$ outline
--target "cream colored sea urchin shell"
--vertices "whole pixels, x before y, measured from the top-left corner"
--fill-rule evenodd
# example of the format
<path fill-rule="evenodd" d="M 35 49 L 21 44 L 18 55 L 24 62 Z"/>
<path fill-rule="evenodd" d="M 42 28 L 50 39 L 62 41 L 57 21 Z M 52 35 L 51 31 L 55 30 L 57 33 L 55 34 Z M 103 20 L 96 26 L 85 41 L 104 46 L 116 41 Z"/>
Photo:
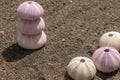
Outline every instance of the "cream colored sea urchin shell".
<path fill-rule="evenodd" d="M 118 50 L 120 50 L 120 33 L 118 32 L 112 31 L 110 32 L 104 33 L 101 37 L 99 43 L 100 46 L 102 47 L 106 47 L 107 46 L 112 47 Z"/>
<path fill-rule="evenodd" d="M 92 79 L 95 75 L 96 73 L 96 69 L 94 63 L 93 65 L 93 61 L 86 57 L 75 57 L 77 58 L 73 58 L 70 62 L 67 67 L 67 71 L 71 78 L 73 78 L 75 80 L 88 80 Z"/>

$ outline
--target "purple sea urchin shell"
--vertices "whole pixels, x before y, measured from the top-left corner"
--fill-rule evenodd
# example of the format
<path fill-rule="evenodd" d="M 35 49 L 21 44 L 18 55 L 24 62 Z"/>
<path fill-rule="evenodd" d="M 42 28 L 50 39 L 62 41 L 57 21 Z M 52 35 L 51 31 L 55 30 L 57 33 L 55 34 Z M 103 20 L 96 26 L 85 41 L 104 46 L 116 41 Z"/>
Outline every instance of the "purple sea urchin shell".
<path fill-rule="evenodd" d="M 109 73 L 114 71 L 118 69 L 119 69 L 120 65 L 120 56 L 119 52 L 115 49 L 111 47 L 102 47 L 98 49 L 94 52 L 94 53 L 92 58 L 95 65 L 96 65 L 97 69 L 101 71 L 102 72 Z"/>
<path fill-rule="evenodd" d="M 45 13 L 44 12 L 44 11 L 41 5 L 36 2 L 32 1 L 26 1 L 24 2 L 18 7 L 17 12 L 19 17 L 23 19 L 29 20 L 33 20 L 38 18 Z"/>
<path fill-rule="evenodd" d="M 23 34 L 30 35 L 34 35 L 38 34 L 45 28 L 45 24 L 43 19 L 41 18 L 34 20 L 27 20 L 19 19 L 18 23 L 18 27 L 19 31 Z"/>

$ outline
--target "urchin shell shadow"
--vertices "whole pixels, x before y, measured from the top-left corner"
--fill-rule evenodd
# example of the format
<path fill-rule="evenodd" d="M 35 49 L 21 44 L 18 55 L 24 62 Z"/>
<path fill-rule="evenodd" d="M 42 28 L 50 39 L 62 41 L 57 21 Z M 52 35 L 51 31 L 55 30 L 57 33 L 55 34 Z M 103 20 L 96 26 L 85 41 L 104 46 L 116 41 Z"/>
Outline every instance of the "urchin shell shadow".
<path fill-rule="evenodd" d="M 17 43 L 14 44 L 5 49 L 2 53 L 2 55 L 5 60 L 9 62 L 14 62 L 20 60 L 26 56 L 27 55 L 29 55 L 38 50 L 39 49 L 34 50 L 30 50 L 24 49 L 20 47 L 19 46 Z M 42 49 L 44 47 L 43 45 Z M 40 47 L 40 49 L 41 49 L 41 48 Z"/>
<path fill-rule="evenodd" d="M 44 77 L 40 77 L 38 80 L 46 80 Z"/>
<path fill-rule="evenodd" d="M 67 74 L 69 73 L 65 72 L 64 79 L 67 80 L 74 80 Z"/>
<path fill-rule="evenodd" d="M 111 77 L 116 75 L 119 70 L 119 69 L 115 71 L 110 73 L 104 73 L 98 70 L 97 71 L 96 75 L 98 76 L 103 80 L 107 80 L 108 78 L 112 78 Z"/>
<path fill-rule="evenodd" d="M 67 72 L 66 72 L 64 76 L 64 79 L 67 80 L 75 80 L 73 79 L 69 76 Z M 90 79 L 93 80 L 94 80 L 94 78 Z"/>

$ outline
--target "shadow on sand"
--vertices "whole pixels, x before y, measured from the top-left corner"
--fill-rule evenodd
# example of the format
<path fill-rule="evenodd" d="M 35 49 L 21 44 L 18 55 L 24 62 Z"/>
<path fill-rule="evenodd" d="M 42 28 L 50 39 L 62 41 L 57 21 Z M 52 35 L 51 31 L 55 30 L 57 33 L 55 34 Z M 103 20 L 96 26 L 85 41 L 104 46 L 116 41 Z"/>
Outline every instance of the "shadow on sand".
<path fill-rule="evenodd" d="M 97 70 L 97 71 L 96 75 L 102 79 L 103 80 L 107 80 L 108 78 L 112 78 L 111 77 L 116 75 L 119 70 L 113 72 L 108 74 L 109 73 L 104 73 Z M 72 79 L 71 79 L 67 72 L 66 72 L 64 76 L 64 79 L 67 80 L 74 80 Z M 93 79 L 95 78 L 91 79 L 91 80 L 95 80 Z"/>
<path fill-rule="evenodd" d="M 39 49 L 35 50 L 30 50 L 24 49 L 18 46 L 17 42 L 16 44 L 14 44 L 5 49 L 2 53 L 2 55 L 6 61 L 10 62 L 14 62 L 19 60 L 23 58 L 27 55 L 29 55 L 38 50 Z M 42 48 L 43 48 L 43 47 L 42 46 Z"/>
<path fill-rule="evenodd" d="M 67 80 L 73 80 L 72 77 L 71 79 L 67 72 L 65 72 L 64 79 Z"/>
<path fill-rule="evenodd" d="M 119 70 L 113 71 L 115 72 L 108 73 L 104 73 L 97 70 L 97 74 L 95 75 L 99 76 L 102 80 L 107 80 L 108 78 L 112 78 L 111 77 L 116 75 Z"/>

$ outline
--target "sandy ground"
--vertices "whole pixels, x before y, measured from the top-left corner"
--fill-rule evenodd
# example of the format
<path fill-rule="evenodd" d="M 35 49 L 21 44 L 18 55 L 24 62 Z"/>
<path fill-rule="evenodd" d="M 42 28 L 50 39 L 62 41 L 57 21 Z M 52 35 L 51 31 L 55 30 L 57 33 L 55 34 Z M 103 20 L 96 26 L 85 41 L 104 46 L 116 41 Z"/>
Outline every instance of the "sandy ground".
<path fill-rule="evenodd" d="M 26 50 L 19 47 L 16 40 L 17 38 L 17 29 L 16 27 L 18 18 L 16 12 L 17 7 L 25 0 L 0 0 L 0 54 L 0 80 L 73 80 L 67 75 L 66 71 L 66 67 L 70 60 L 75 57 L 78 56 L 86 56 L 90 58 L 98 46 L 100 36 L 105 32 L 113 30 L 116 31 L 120 31 L 120 0 L 34 0 L 38 2 L 43 6 L 45 10 L 45 15 L 42 17 L 44 18 L 46 23 L 46 27 L 45 32 L 47 35 L 48 40 L 46 44 L 43 48 L 36 50 Z M 117 71 L 109 74 L 105 74 L 98 71 L 94 79 L 92 80 L 120 80 L 120 72 L 119 70 Z"/>

